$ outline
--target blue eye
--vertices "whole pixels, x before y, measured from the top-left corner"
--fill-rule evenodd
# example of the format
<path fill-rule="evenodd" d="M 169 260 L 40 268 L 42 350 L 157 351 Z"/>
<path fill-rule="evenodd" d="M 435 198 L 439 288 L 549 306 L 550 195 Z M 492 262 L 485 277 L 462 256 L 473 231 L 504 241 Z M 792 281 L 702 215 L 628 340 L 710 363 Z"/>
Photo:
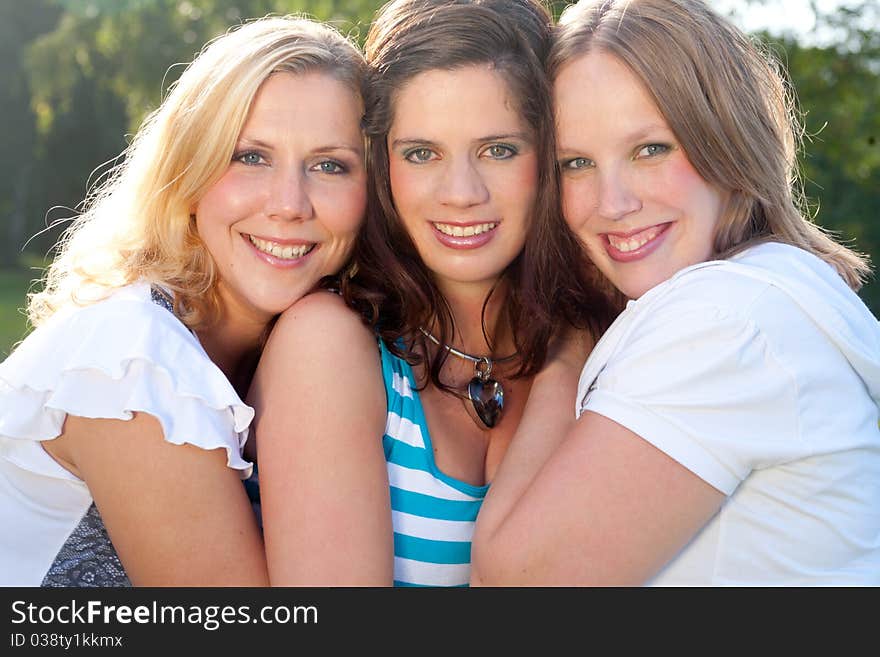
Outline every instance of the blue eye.
<path fill-rule="evenodd" d="M 637 157 L 651 157 L 659 155 L 670 150 L 670 147 L 664 144 L 655 143 L 653 144 L 648 144 L 642 147 L 638 152 Z"/>
<path fill-rule="evenodd" d="M 257 165 L 263 163 L 264 159 L 260 153 L 253 151 L 244 151 L 246 152 L 237 153 L 233 156 L 233 160 L 248 165 Z"/>
<path fill-rule="evenodd" d="M 500 160 L 508 159 L 518 154 L 518 150 L 513 146 L 505 144 L 492 144 L 482 152 L 491 159 Z"/>
<path fill-rule="evenodd" d="M 436 155 L 431 149 L 422 147 L 412 149 L 404 153 L 404 158 L 408 161 L 415 163 L 424 163 L 437 158 Z"/>
<path fill-rule="evenodd" d="M 326 174 L 340 174 L 346 172 L 346 168 L 338 162 L 331 160 L 326 160 L 320 162 L 311 169 Z"/>
<path fill-rule="evenodd" d="M 561 162 L 561 168 L 565 170 L 580 170 L 590 168 L 594 166 L 593 161 L 587 158 L 579 157 L 578 158 L 574 158 Z"/>

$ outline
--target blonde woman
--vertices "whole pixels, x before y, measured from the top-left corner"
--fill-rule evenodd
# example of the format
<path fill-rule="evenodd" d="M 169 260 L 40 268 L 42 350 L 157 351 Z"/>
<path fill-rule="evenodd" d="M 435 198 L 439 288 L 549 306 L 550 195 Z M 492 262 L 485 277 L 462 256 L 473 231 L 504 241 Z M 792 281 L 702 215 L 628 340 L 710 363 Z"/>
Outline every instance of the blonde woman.
<path fill-rule="evenodd" d="M 796 142 L 789 96 L 775 65 L 741 32 L 699 0 L 583 0 L 565 11 L 549 60 L 556 106 L 558 152 L 565 219 L 605 277 L 632 301 L 590 354 L 580 375 L 574 424 L 568 431 L 516 436 L 478 519 L 474 542 L 473 580 L 483 584 L 635 585 L 880 585 L 880 491 L 880 327 L 855 292 L 869 269 L 864 258 L 831 239 L 800 213 L 795 189 Z"/>
<path fill-rule="evenodd" d="M 28 310 L 36 329 L 0 366 L 0 524 L 6 528 L 0 541 L 0 584 L 34 586 L 185 585 L 266 585 L 267 572 L 261 535 L 242 483 L 253 467 L 241 454 L 254 412 L 243 402 L 264 338 L 276 316 L 343 266 L 363 217 L 366 182 L 361 128 L 363 60 L 354 46 L 332 29 L 301 18 L 269 18 L 250 22 L 211 42 L 186 70 L 161 105 L 143 124 L 120 166 L 76 220 L 47 276 L 44 291 L 31 297 Z"/>

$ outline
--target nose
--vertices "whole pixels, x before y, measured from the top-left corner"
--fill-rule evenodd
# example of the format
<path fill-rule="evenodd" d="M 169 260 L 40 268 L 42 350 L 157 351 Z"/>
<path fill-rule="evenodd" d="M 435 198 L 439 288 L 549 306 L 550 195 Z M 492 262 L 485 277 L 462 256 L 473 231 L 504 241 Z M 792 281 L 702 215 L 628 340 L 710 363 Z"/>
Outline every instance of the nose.
<path fill-rule="evenodd" d="M 272 178 L 266 201 L 266 214 L 271 218 L 287 221 L 304 221 L 313 217 L 314 209 L 310 198 L 307 177 L 304 172 L 298 169 L 293 171 L 279 169 Z"/>
<path fill-rule="evenodd" d="M 631 183 L 622 172 L 614 170 L 606 170 L 600 172 L 598 211 L 602 217 L 611 220 L 619 220 L 631 213 L 639 211 L 642 207 L 642 203 L 636 191 Z"/>
<path fill-rule="evenodd" d="M 440 183 L 439 195 L 442 203 L 457 207 L 469 207 L 485 203 L 489 198 L 489 192 L 481 173 L 469 157 L 463 158 L 452 158 L 449 162 Z"/>

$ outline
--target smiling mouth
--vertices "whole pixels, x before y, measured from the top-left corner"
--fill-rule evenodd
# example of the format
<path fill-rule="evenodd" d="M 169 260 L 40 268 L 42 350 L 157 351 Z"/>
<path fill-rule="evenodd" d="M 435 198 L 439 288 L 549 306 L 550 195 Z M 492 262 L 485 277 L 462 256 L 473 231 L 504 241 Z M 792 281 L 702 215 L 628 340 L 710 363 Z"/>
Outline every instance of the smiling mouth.
<path fill-rule="evenodd" d="M 314 249 L 317 243 L 290 245 L 284 245 L 272 241 L 259 238 L 252 235 L 247 235 L 250 242 L 256 249 L 268 255 L 285 260 L 295 260 L 303 257 Z"/>
<path fill-rule="evenodd" d="M 619 235 L 608 233 L 605 236 L 611 246 L 622 253 L 631 253 L 643 247 L 665 231 L 669 224 L 662 224 L 653 226 L 633 234 L 625 235 Z"/>
<path fill-rule="evenodd" d="M 440 232 L 451 237 L 470 237 L 488 232 L 495 229 L 499 224 L 496 222 L 490 222 L 465 226 L 450 224 L 432 222 L 433 226 Z"/>

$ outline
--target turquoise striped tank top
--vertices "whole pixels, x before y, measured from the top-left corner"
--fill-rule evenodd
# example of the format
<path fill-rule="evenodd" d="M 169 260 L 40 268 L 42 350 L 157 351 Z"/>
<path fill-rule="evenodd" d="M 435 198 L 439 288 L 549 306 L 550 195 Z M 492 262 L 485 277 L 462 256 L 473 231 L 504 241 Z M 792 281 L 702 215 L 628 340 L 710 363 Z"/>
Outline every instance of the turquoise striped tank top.
<path fill-rule="evenodd" d="M 489 486 L 475 486 L 453 478 L 439 471 L 434 461 L 433 450 L 413 371 L 408 363 L 389 352 L 383 341 L 379 340 L 388 409 L 383 443 L 389 477 L 394 543 L 394 586 L 465 586 L 469 583 L 471 543 L 475 519 Z"/>

